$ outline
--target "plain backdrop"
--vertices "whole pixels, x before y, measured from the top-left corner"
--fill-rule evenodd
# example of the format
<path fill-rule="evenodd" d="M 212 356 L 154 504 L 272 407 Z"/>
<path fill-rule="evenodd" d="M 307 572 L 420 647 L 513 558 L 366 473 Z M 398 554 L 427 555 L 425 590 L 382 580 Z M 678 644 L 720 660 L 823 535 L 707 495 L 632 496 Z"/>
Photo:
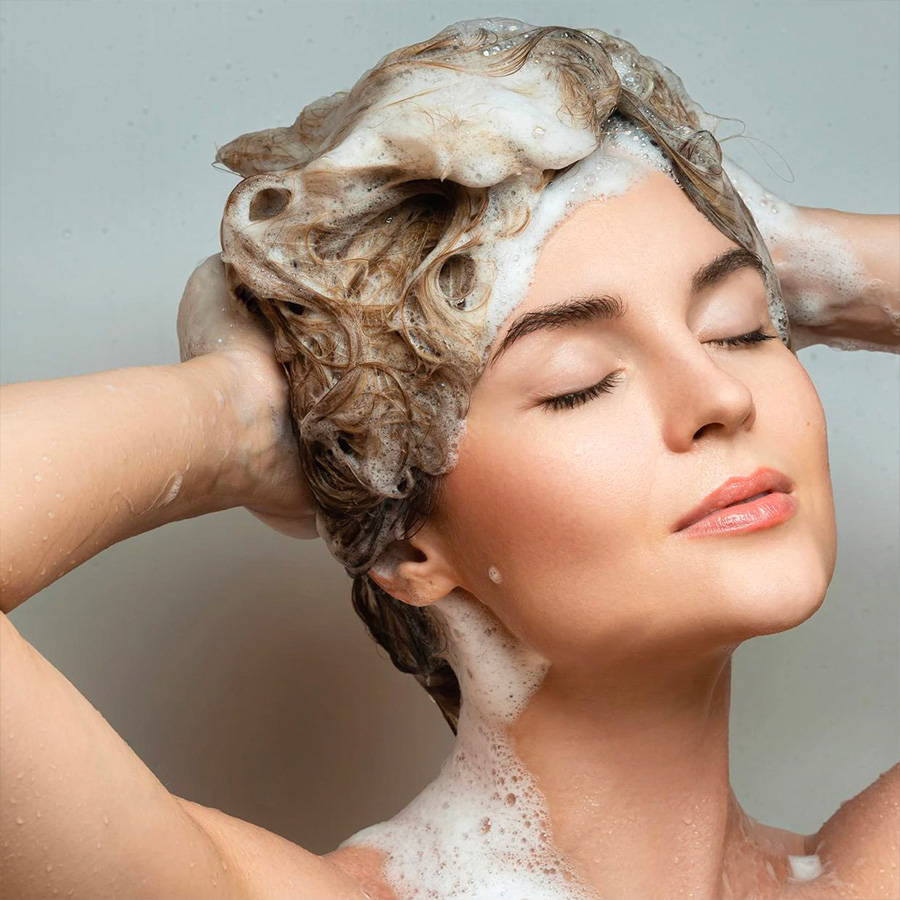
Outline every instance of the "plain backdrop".
<path fill-rule="evenodd" d="M 179 2 L 8 0 L 2 3 L 0 123 L 0 281 L 3 382 L 46 379 L 126 366 L 177 363 L 176 309 L 189 272 L 218 245 L 220 215 L 238 176 L 211 166 L 217 147 L 245 132 L 290 123 L 307 102 L 351 85 L 387 51 L 425 38 L 458 19 L 502 14 L 541 24 L 595 27 L 623 36 L 679 73 L 692 96 L 711 112 L 740 119 L 751 138 L 726 141 L 725 151 L 768 187 L 794 203 L 872 213 L 900 210 L 898 163 L 898 56 L 900 5 L 892 0 L 792 2 L 471 2 L 464 0 L 417 2 Z M 284 538 L 237 509 L 168 525 L 111 547 L 20 606 L 11 617 L 20 632 L 78 687 L 172 792 L 258 824 L 320 853 L 402 807 L 434 776 L 452 737 L 429 698 L 376 648 L 349 605 L 350 580 L 321 544 Z M 733 784 L 748 812 L 767 823 L 808 833 L 897 760 L 900 628 L 898 589 L 898 356 L 814 347 L 800 352 L 826 408 L 839 534 L 837 568 L 824 605 L 814 617 L 789 633 L 752 640 L 737 651 L 733 687 Z"/>

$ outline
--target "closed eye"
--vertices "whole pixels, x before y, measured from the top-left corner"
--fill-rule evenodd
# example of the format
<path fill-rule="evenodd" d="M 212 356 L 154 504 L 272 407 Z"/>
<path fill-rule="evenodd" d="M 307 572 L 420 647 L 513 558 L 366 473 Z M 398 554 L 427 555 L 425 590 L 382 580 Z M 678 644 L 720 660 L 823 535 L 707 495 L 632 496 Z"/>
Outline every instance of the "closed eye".
<path fill-rule="evenodd" d="M 539 405 L 549 409 L 557 410 L 565 408 L 570 409 L 587 402 L 603 393 L 609 393 L 620 382 L 623 375 L 623 370 L 617 370 L 604 377 L 599 383 L 582 390 L 540 400 Z M 779 336 L 763 333 L 762 326 L 755 330 L 738 336 L 707 341 L 707 343 L 723 346 L 732 347 L 750 346 L 774 339 Z"/>
<path fill-rule="evenodd" d="M 724 339 L 712 340 L 707 342 L 713 344 L 731 346 L 736 346 L 759 343 L 776 338 L 778 335 L 773 335 L 765 334 L 760 326 L 758 329 L 739 336 Z"/>

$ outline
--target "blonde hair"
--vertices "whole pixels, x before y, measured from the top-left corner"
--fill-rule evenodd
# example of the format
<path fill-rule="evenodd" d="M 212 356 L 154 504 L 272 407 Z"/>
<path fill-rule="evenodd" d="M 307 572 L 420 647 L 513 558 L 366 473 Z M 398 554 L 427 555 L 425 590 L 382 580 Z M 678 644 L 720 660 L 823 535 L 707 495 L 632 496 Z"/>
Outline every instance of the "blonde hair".
<path fill-rule="evenodd" d="M 220 231 L 230 289 L 271 325 L 277 358 L 286 370 L 300 458 L 317 505 L 319 530 L 352 578 L 354 607 L 397 667 L 414 675 L 436 701 L 454 731 L 460 704 L 458 682 L 443 655 L 442 636 L 427 612 L 392 598 L 365 574 L 391 542 L 411 536 L 438 502 L 442 476 L 455 464 L 457 430 L 485 361 L 486 335 L 482 316 L 494 273 L 477 250 L 525 228 L 541 190 L 577 159 L 554 166 L 540 146 L 515 146 L 484 117 L 446 116 L 424 109 L 436 138 L 406 149 L 388 134 L 377 141 L 373 115 L 388 116 L 404 103 L 425 103 L 420 94 L 396 95 L 422 71 L 452 91 L 455 78 L 508 79 L 527 65 L 551 76 L 558 101 L 557 116 L 566 127 L 598 138 L 611 116 L 627 120 L 648 135 L 671 161 L 681 186 L 696 207 L 723 233 L 762 258 L 776 326 L 789 346 L 789 332 L 772 263 L 751 216 L 722 169 L 720 144 L 700 120 L 708 115 L 688 97 L 677 75 L 624 40 L 594 29 L 529 26 L 506 18 L 455 23 L 431 38 L 389 53 L 347 92 L 336 93 L 307 105 L 292 125 L 244 134 L 219 149 L 215 160 L 244 177 L 228 197 Z M 518 103 L 529 92 L 513 86 Z M 453 154 L 453 141 L 467 152 Z"/>

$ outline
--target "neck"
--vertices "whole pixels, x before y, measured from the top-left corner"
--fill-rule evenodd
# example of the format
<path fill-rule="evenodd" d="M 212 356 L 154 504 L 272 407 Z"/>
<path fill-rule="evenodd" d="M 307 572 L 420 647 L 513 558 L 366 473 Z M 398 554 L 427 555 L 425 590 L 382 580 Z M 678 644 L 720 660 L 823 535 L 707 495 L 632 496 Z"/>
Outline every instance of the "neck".
<path fill-rule="evenodd" d="M 722 897 L 735 862 L 753 854 L 752 821 L 743 813 L 731 789 L 729 777 L 729 724 L 731 653 L 725 650 L 702 658 L 682 654 L 613 671 L 567 676 L 551 668 L 523 713 L 507 730 L 516 753 L 541 788 L 552 825 L 554 844 L 586 882 L 611 897 L 667 896 Z"/>
<path fill-rule="evenodd" d="M 374 844 L 390 851 L 389 875 L 391 882 L 435 886 L 442 897 L 494 896 L 485 887 L 514 888 L 524 895 L 547 898 L 726 897 L 748 896 L 770 897 L 789 875 L 787 854 L 804 852 L 788 848 L 742 812 L 729 783 L 728 728 L 732 647 L 713 653 L 654 653 L 652 659 L 611 666 L 607 671 L 571 672 L 546 664 L 520 646 L 493 620 L 464 600 L 445 598 L 440 611 L 451 638 L 451 662 L 460 678 L 463 699 L 456 743 L 438 778 L 393 820 L 355 835 L 351 842 Z M 453 876 L 466 872 L 473 890 L 441 880 L 448 874 L 439 867 L 429 872 L 420 860 L 423 848 L 427 857 L 452 863 Z"/>

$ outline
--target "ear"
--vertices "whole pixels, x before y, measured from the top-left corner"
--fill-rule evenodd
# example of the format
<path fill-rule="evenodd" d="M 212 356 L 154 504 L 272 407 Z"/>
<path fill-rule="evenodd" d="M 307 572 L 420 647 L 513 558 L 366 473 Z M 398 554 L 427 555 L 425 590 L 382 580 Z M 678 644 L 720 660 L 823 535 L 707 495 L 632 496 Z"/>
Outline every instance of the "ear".
<path fill-rule="evenodd" d="M 427 522 L 412 538 L 391 543 L 367 573 L 381 588 L 397 599 L 414 606 L 426 606 L 444 597 L 458 586 L 458 579 L 448 557 L 443 543 Z"/>

